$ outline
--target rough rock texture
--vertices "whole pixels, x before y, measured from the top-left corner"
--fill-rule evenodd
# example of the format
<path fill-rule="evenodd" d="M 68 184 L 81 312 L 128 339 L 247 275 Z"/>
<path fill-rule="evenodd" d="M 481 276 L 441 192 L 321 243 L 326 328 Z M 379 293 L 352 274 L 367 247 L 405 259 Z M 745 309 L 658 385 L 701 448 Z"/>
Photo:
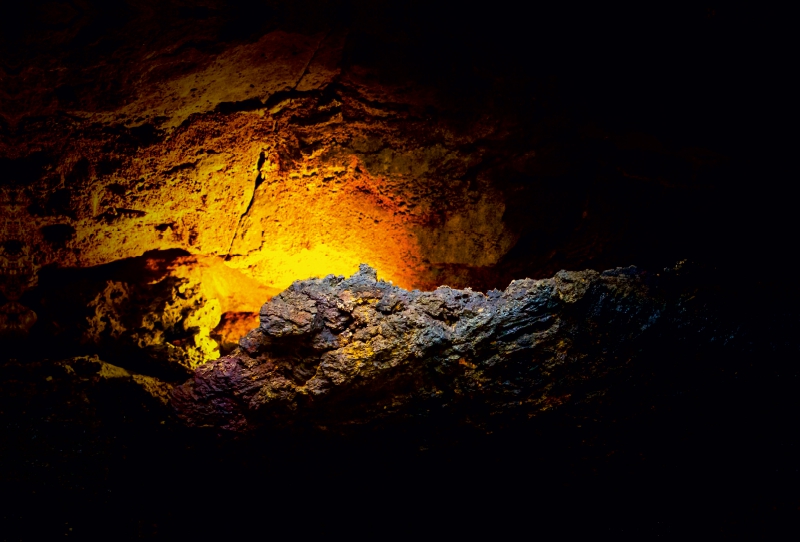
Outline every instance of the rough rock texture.
<path fill-rule="evenodd" d="M 165 363 L 192 368 L 204 361 L 218 355 L 218 346 L 210 337 L 210 330 L 216 327 L 220 320 L 221 310 L 218 300 L 209 301 L 199 294 L 197 286 L 184 281 L 167 280 L 136 291 L 124 283 L 113 281 L 106 282 L 106 287 L 87 305 L 91 312 L 82 341 L 108 345 L 116 343 L 117 347 L 133 349 L 142 348 L 155 358 L 162 358 Z"/>
<path fill-rule="evenodd" d="M 504 287 L 513 278 L 550 276 L 559 269 L 609 268 L 619 265 L 663 266 L 684 258 L 710 257 L 750 239 L 753 250 L 764 246 L 746 235 L 728 236 L 726 228 L 749 234 L 743 223 L 770 231 L 750 214 L 753 195 L 735 192 L 730 178 L 750 172 L 755 130 L 728 112 L 742 101 L 716 96 L 743 92 L 724 64 L 709 66 L 703 53 L 707 34 L 729 39 L 733 22 L 718 30 L 702 10 L 670 12 L 664 26 L 686 28 L 686 52 L 653 50 L 651 58 L 638 59 L 622 32 L 623 56 L 589 12 L 560 17 L 536 16 L 585 34 L 592 51 L 569 52 L 560 47 L 561 29 L 548 24 L 506 20 L 491 23 L 464 10 L 391 2 L 262 2 L 257 8 L 234 1 L 209 0 L 194 8 L 179 0 L 115 3 L 86 0 L 79 2 L 40 2 L 7 19 L 0 41 L 0 240 L 7 259 L 33 277 L 42 266 L 91 267 L 157 250 L 182 249 L 192 254 L 217 257 L 264 285 L 281 290 L 300 277 L 347 273 L 364 260 L 404 288 L 432 289 L 441 284 L 479 289 Z M 20 332 L 31 325 L 28 316 L 10 317 Z M 731 42 L 748 51 L 749 43 L 737 30 Z M 596 49 L 597 44 L 622 66 L 611 67 Z M 637 73 L 635 85 L 618 74 Z M 14 304 L 5 313 L 20 314 Z"/>
<path fill-rule="evenodd" d="M 498 7 L 494 24 L 462 8 L 437 10 L 428 4 L 389 0 L 370 2 L 300 0 L 296 2 L 208 0 L 192 8 L 183 0 L 37 2 L 2 21 L 0 37 L 0 339 L 28 339 L 31 353 L 86 319 L 85 306 L 92 305 L 97 323 L 74 336 L 86 345 L 122 338 L 135 349 L 168 352 L 177 372 L 231 350 L 264 301 L 299 278 L 349 273 L 364 261 L 402 288 L 432 290 L 441 284 L 484 291 L 522 277 L 545 278 L 562 269 L 603 269 L 632 265 L 655 270 L 683 259 L 738 265 L 785 253 L 788 213 L 759 210 L 754 202 L 768 200 L 770 209 L 790 203 L 767 189 L 772 178 L 759 150 L 768 140 L 755 121 L 742 118 L 739 77 L 703 60 L 707 34 L 750 51 L 750 44 L 728 19 L 710 19 L 702 12 L 674 10 L 665 20 L 666 36 L 684 35 L 686 51 L 661 51 L 661 37 L 648 56 L 631 53 L 629 24 L 619 33 L 597 24 L 590 12 L 539 14 L 548 24 L 509 20 Z M 126 289 L 137 282 L 101 276 L 105 265 L 181 250 L 192 276 L 184 276 L 209 304 L 220 304 L 199 325 L 177 322 L 195 309 L 172 311 L 164 294 L 158 303 L 142 302 Z M 83 281 L 72 305 L 61 303 L 56 270 L 85 270 L 99 279 Z M 570 32 L 591 44 L 590 50 L 568 51 L 557 45 Z M 187 328 L 204 329 L 199 343 L 185 341 Z M 760 190 L 738 189 L 740 179 L 758 179 Z M 595 46 L 600 45 L 621 67 L 611 67 Z M 739 71 L 747 55 L 731 52 Z M 608 36 L 618 34 L 624 46 L 618 51 Z"/>
<path fill-rule="evenodd" d="M 11 357 L 55 358 L 67 355 L 99 355 L 133 371 L 180 380 L 200 363 L 219 357 L 221 347 L 225 353 L 230 351 L 231 335 L 237 334 L 235 341 L 248 331 L 240 327 L 259 309 L 241 292 L 249 289 L 269 298 L 274 292 L 213 258 L 205 258 L 174 252 L 150 252 L 142 257 L 125 259 L 90 269 L 65 269 L 53 267 L 44 270 L 38 278 L 37 296 L 22 299 L 36 310 L 38 325 L 29 331 L 28 341 L 12 341 L 20 350 Z M 0 323 L 0 329 L 11 339 L 15 330 L 14 324 L 7 315 Z M 16 329 L 20 327 L 21 317 L 17 317 Z"/>
<path fill-rule="evenodd" d="M 497 423 L 547 410 L 563 403 L 582 401 L 603 390 L 605 378 L 635 360 L 643 347 L 654 349 L 658 336 L 707 332 L 711 322 L 702 320 L 690 302 L 691 294 L 665 288 L 661 280 L 630 267 L 607 271 L 560 272 L 551 279 L 513 281 L 505 291 L 478 292 L 441 287 L 431 292 L 407 291 L 376 278 L 376 270 L 364 265 L 350 278 L 335 276 L 299 281 L 261 307 L 261 326 L 246 334 L 235 353 L 197 367 L 193 379 L 174 391 L 173 402 L 179 416 L 189 424 L 244 432 L 261 424 L 282 426 L 300 422 L 328 428 L 420 417 L 451 417 L 452 421 L 490 427 Z"/>

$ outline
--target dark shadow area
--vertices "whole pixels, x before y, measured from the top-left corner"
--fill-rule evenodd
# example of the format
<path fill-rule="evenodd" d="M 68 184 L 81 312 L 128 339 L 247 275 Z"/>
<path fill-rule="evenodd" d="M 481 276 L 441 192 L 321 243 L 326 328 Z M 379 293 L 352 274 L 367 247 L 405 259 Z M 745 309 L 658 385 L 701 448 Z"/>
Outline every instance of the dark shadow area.
<path fill-rule="evenodd" d="M 409 433 L 375 434 L 344 438 L 269 433 L 260 440 L 228 441 L 197 431 L 180 430 L 164 413 L 145 416 L 121 399 L 123 390 L 112 388 L 90 395 L 92 414 L 71 418 L 77 407 L 66 407 L 52 391 L 23 400 L 3 389 L 3 464 L 15 469 L 3 471 L 4 534 L 9 540 L 74 536 L 81 538 L 161 538 L 240 536 L 249 533 L 334 532 L 371 536 L 377 532 L 509 536 L 535 533 L 543 535 L 604 534 L 627 537 L 684 537 L 690 533 L 715 538 L 746 540 L 796 532 L 797 511 L 798 381 L 781 360 L 794 353 L 777 351 L 764 358 L 759 355 L 722 359 L 713 352 L 700 352 L 692 359 L 677 360 L 665 351 L 650 379 L 627 387 L 624 382 L 598 406 L 550 414 L 487 436 L 415 426 Z"/>

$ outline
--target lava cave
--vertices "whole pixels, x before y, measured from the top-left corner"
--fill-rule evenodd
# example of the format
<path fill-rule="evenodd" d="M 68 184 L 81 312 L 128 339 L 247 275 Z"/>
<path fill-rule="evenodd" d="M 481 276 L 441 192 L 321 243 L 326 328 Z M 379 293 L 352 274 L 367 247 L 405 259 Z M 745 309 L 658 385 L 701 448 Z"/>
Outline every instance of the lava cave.
<path fill-rule="evenodd" d="M 783 13 L 755 4 L 623 8 L 395 0 L 34 0 L 5 8 L 0 27 L 0 468 L 1 540 L 235 538 L 290 535 L 522 537 L 588 534 L 632 538 L 786 539 L 800 535 L 800 290 L 792 276 L 797 227 L 790 178 L 788 24 Z"/>

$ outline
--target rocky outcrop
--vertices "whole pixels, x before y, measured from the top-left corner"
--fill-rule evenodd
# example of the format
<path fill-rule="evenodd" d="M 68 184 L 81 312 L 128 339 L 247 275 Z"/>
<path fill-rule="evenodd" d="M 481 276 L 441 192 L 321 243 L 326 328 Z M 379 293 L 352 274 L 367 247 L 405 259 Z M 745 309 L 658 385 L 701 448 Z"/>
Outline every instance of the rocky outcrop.
<path fill-rule="evenodd" d="M 179 416 L 188 424 L 243 432 L 261 426 L 309 425 L 328 429 L 434 416 L 491 429 L 498 421 L 530 416 L 565 403 L 582 401 L 603 391 L 607 377 L 631 363 L 645 348 L 657 348 L 658 338 L 717 333 L 709 320 L 701 320 L 688 292 L 674 286 L 679 270 L 666 271 L 667 277 L 649 275 L 632 267 L 606 271 L 561 272 L 547 280 L 514 280 L 505 291 L 478 292 L 441 287 L 432 292 L 408 291 L 376 278 L 375 270 L 364 264 L 351 278 L 336 276 L 300 281 L 262 306 L 260 326 L 241 339 L 238 351 L 198 367 L 192 379 L 174 391 L 173 404 Z"/>

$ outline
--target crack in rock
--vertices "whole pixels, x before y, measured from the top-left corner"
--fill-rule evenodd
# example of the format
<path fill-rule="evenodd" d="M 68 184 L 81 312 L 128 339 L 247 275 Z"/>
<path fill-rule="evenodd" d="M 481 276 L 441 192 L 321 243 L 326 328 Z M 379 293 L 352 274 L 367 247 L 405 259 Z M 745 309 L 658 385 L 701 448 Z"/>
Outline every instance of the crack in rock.
<path fill-rule="evenodd" d="M 226 260 L 230 260 L 231 256 L 231 251 L 237 235 L 241 228 L 242 222 L 250 211 L 255 200 L 257 190 L 263 182 L 263 178 L 261 170 L 266 160 L 266 156 L 264 151 L 260 152 L 256 167 L 257 174 L 254 183 L 253 189 L 250 200 L 244 212 L 240 216 L 234 229 L 226 255 Z"/>

